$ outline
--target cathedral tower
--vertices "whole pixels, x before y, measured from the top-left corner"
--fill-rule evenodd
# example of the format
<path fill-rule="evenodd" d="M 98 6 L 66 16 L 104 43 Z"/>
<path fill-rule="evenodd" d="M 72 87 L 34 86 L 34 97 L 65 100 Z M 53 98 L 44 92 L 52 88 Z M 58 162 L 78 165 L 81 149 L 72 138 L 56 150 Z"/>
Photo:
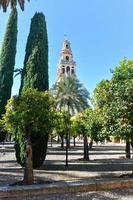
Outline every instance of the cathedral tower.
<path fill-rule="evenodd" d="M 61 51 L 59 62 L 57 66 L 57 81 L 59 81 L 59 79 L 64 75 L 66 76 L 71 75 L 75 75 L 76 77 L 76 70 L 75 72 L 76 63 L 73 59 L 73 56 L 72 51 L 70 46 L 70 42 L 67 40 L 66 39 L 63 43 L 63 47 Z"/>

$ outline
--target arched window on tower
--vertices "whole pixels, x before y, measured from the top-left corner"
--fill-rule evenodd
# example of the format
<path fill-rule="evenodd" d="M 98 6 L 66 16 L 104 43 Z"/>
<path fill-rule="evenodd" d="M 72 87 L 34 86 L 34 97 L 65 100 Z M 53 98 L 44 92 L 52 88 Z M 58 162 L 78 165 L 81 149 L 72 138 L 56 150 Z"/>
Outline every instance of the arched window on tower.
<path fill-rule="evenodd" d="M 67 43 L 66 46 L 67 49 L 69 47 Z"/>
<path fill-rule="evenodd" d="M 62 74 L 65 74 L 65 66 L 62 66 Z"/>
<path fill-rule="evenodd" d="M 67 74 L 70 74 L 70 67 L 68 65 L 66 69 Z"/>
<path fill-rule="evenodd" d="M 72 68 L 71 73 L 73 76 L 75 73 L 74 68 Z"/>
<path fill-rule="evenodd" d="M 69 56 L 66 56 L 66 61 L 69 61 Z"/>

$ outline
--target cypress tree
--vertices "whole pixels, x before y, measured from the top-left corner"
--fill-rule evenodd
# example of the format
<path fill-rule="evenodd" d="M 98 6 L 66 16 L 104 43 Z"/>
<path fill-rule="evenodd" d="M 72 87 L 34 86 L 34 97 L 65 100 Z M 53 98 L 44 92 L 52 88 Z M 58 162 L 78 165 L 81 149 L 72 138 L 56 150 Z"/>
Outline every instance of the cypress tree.
<path fill-rule="evenodd" d="M 43 14 L 44 13 L 36 13 L 32 19 L 31 20 L 30 32 L 28 38 L 26 48 L 26 52 L 24 62 L 24 66 L 21 83 L 20 90 L 20 95 L 22 91 L 23 90 L 30 87 L 32 88 L 36 88 L 41 91 L 49 90 L 48 89 L 48 45 L 47 32 L 45 18 Z"/>
<path fill-rule="evenodd" d="M 42 91 L 48 90 L 48 45 L 47 32 L 45 18 L 43 14 L 44 13 L 36 13 L 32 19 L 31 20 L 30 32 L 27 40 L 25 57 L 24 61 L 24 65 L 21 82 L 20 89 L 19 93 L 22 94 L 22 92 L 28 88 L 34 88 L 39 90 Z M 33 167 L 35 168 L 40 166 L 43 162 L 45 158 L 46 154 L 48 137 L 48 133 L 44 134 L 46 135 L 37 132 L 33 132 L 35 133 L 32 133 L 32 137 L 33 159 Z M 24 138 L 20 136 L 22 134 L 17 131 L 16 138 L 16 153 L 17 161 L 22 165 L 24 165 Z"/>
<path fill-rule="evenodd" d="M 5 109 L 5 105 L 7 104 L 7 100 L 9 99 L 11 95 L 11 91 L 13 83 L 13 75 L 15 63 L 16 48 L 17 38 L 17 10 L 15 9 L 13 9 L 10 14 L 6 29 L 6 31 L 4 36 L 4 40 L 2 46 L 0 56 L 0 119 L 3 113 L 4 115 Z M 1 131 L 1 135 L 2 139 L 4 138 L 3 136 L 4 132 Z"/>
<path fill-rule="evenodd" d="M 3 43 L 0 56 L 0 117 L 5 111 L 5 106 L 7 102 L 11 95 L 11 90 L 13 83 L 13 76 L 15 61 L 16 50 L 17 34 L 17 13 L 16 9 L 13 9 L 9 17 L 8 23 L 7 25 Z"/>

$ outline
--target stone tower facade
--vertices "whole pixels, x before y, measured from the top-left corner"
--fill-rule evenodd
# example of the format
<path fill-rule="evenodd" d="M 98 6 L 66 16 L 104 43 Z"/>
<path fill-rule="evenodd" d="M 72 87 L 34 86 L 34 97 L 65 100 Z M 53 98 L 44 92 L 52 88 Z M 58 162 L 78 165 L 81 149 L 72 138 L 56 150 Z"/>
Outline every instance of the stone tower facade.
<path fill-rule="evenodd" d="M 73 56 L 72 51 L 70 46 L 70 42 L 67 40 L 66 39 L 63 43 L 63 47 L 61 51 L 59 62 L 57 66 L 57 81 L 59 81 L 61 77 L 65 75 L 66 76 L 71 75 L 75 75 L 76 77 L 76 63 L 73 59 Z"/>

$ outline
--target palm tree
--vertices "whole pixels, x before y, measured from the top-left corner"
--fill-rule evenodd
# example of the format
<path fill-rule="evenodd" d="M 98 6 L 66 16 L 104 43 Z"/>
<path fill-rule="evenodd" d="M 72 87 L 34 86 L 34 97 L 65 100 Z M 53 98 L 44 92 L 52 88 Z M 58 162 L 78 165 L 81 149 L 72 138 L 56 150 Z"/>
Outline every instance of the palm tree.
<path fill-rule="evenodd" d="M 20 6 L 23 11 L 24 9 L 25 0 L 0 0 L 0 7 L 2 7 L 4 12 L 6 12 L 8 6 L 11 5 L 11 8 L 15 8 L 18 2 Z M 31 0 L 27 0 L 29 1 Z"/>
<path fill-rule="evenodd" d="M 52 91 L 53 93 L 53 95 L 56 101 L 56 105 L 58 110 L 66 110 L 71 116 L 77 114 L 75 113 L 80 112 L 87 107 L 88 107 L 88 101 L 87 101 L 89 94 L 85 87 L 80 83 L 76 77 L 71 75 L 72 76 L 63 76 L 60 80 L 60 81 L 55 84 Z M 68 167 L 68 156 L 69 138 L 69 134 L 67 131 L 66 138 L 66 167 Z"/>
<path fill-rule="evenodd" d="M 14 78 L 18 76 L 18 75 L 22 76 L 23 70 L 22 68 L 16 68 L 14 71 L 14 73 L 16 73 L 14 76 Z"/>
<path fill-rule="evenodd" d="M 79 81 L 75 76 L 63 76 L 60 81 L 56 83 L 53 87 L 52 92 L 53 90 L 53 95 L 56 100 L 57 109 L 60 110 L 67 110 L 71 115 L 75 115 L 78 112 L 80 112 L 87 107 L 88 107 L 88 101 L 89 93 L 86 89 Z"/>

